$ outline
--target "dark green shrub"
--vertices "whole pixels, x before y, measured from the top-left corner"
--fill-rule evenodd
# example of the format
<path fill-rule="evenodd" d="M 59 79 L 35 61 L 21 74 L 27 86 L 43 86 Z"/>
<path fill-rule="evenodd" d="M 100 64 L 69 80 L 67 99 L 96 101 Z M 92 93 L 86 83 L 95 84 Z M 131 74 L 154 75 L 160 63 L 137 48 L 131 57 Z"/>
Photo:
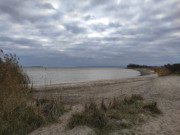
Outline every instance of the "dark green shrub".
<path fill-rule="evenodd" d="M 143 100 L 143 97 L 141 95 L 137 94 L 133 94 L 130 99 L 138 101 L 136 100 Z"/>
<path fill-rule="evenodd" d="M 147 103 L 147 104 L 143 106 L 143 110 L 144 109 L 151 112 L 155 114 L 160 114 L 162 112 L 158 109 L 157 104 L 157 102 L 153 102 L 151 103 Z"/>
<path fill-rule="evenodd" d="M 180 63 L 175 63 L 177 64 L 171 64 L 173 65 L 169 64 L 163 66 L 165 67 L 172 71 L 173 72 L 180 72 Z"/>

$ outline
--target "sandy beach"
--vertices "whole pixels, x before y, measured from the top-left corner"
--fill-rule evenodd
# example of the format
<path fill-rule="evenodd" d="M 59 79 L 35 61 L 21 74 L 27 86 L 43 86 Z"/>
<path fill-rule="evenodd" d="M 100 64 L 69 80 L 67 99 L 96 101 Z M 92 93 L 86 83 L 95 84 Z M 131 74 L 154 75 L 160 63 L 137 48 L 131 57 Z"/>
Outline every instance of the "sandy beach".
<path fill-rule="evenodd" d="M 90 100 L 95 100 L 93 101 L 99 102 L 102 98 L 106 101 L 112 100 L 115 97 L 123 98 L 123 97 L 132 95 L 133 94 L 141 94 L 145 100 L 150 101 L 157 101 L 159 109 L 164 113 L 157 117 L 153 117 L 151 118 L 143 124 L 132 128 L 127 131 L 123 131 L 127 133 L 127 134 L 131 132 L 135 133 L 137 135 L 179 135 L 180 133 L 180 76 L 172 75 L 163 77 L 159 77 L 155 74 L 148 74 L 150 75 L 140 76 L 133 78 L 124 79 L 108 80 L 96 81 L 75 83 L 54 85 L 52 86 L 46 86 L 46 89 L 43 88 L 39 86 L 35 86 L 33 93 L 34 97 L 50 97 L 55 96 L 62 99 L 63 102 L 68 105 L 71 105 L 71 110 L 63 115 L 60 119 L 60 122 L 45 126 L 38 129 L 29 134 L 30 135 L 82 135 L 93 134 L 92 130 L 88 127 L 84 126 L 75 127 L 74 129 L 70 130 L 66 130 L 66 125 L 70 117 L 74 112 L 82 110 L 84 103 Z M 116 131 L 113 135 L 118 134 Z"/>

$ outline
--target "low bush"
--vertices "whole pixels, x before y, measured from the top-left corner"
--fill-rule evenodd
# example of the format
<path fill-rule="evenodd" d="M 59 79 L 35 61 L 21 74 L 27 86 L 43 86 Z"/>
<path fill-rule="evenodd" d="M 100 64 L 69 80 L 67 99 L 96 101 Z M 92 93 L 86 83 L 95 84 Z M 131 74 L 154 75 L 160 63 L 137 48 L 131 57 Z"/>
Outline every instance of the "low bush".
<path fill-rule="evenodd" d="M 151 102 L 153 103 L 148 103 L 143 106 L 143 109 L 147 110 L 153 113 L 154 114 L 161 114 L 161 112 L 158 108 L 157 106 L 157 102 Z"/>
<path fill-rule="evenodd" d="M 159 76 L 164 76 L 169 75 L 173 72 L 172 71 L 165 67 L 161 67 L 157 68 L 154 68 L 154 70 L 158 75 Z"/>

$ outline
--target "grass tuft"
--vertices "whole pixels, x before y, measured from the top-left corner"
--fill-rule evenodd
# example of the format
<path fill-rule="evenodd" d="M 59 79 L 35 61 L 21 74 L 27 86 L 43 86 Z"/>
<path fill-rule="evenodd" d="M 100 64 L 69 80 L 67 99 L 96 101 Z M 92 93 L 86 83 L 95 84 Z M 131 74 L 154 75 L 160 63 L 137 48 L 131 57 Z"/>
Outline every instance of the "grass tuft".
<path fill-rule="evenodd" d="M 107 107 L 105 103 L 104 102 L 104 98 L 101 102 L 101 109 L 105 111 L 107 111 L 108 108 Z"/>
<path fill-rule="evenodd" d="M 153 113 L 154 114 L 161 114 L 162 112 L 158 109 L 157 104 L 157 102 L 151 102 L 153 103 L 148 103 L 142 107 L 144 108 L 144 109 Z"/>
<path fill-rule="evenodd" d="M 144 100 L 142 96 L 138 94 L 133 94 L 131 97 L 132 100 L 137 100 L 135 101 L 140 100 Z"/>
<path fill-rule="evenodd" d="M 93 128 L 96 128 L 101 129 L 107 125 L 107 121 L 105 116 L 104 114 L 97 106 L 94 102 L 92 102 L 90 103 L 85 105 L 85 107 L 84 111 L 79 113 L 73 114 L 69 123 L 68 122 L 68 127 L 71 128 L 73 128 L 78 125 L 85 125 L 89 126 Z"/>
<path fill-rule="evenodd" d="M 58 120 L 59 117 L 64 113 L 65 109 L 63 105 L 62 105 L 60 101 L 56 100 L 50 100 L 49 103 L 45 104 L 43 108 L 42 107 L 43 114 L 47 119 L 47 120 L 51 122 L 51 121 L 55 121 Z"/>
<path fill-rule="evenodd" d="M 132 96 L 128 98 L 120 99 L 114 98 L 112 102 L 111 101 L 107 107 L 105 104 L 103 99 L 100 105 L 99 105 L 93 102 L 89 102 L 91 103 L 85 105 L 84 111 L 73 114 L 69 121 L 68 126 L 70 128 L 74 128 L 75 126 L 82 125 L 86 125 L 93 128 L 96 134 L 101 135 L 107 134 L 113 132 L 117 130 L 127 129 L 133 127 L 131 126 L 136 125 L 141 123 L 145 120 L 143 116 L 147 115 L 152 114 L 154 115 L 159 114 L 160 110 L 157 107 L 157 103 L 155 102 L 150 103 L 146 103 L 143 101 L 143 97 L 140 95 L 132 95 Z"/>

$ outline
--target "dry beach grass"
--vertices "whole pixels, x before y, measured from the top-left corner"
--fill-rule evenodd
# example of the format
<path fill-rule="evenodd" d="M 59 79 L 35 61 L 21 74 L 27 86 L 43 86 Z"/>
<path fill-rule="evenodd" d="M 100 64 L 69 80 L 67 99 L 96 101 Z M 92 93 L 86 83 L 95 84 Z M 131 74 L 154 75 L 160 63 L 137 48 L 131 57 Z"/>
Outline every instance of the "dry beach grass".
<path fill-rule="evenodd" d="M 28 86 L 28 78 L 23 72 L 21 67 L 20 67 L 16 56 L 11 54 L 5 54 L 1 49 L 0 51 L 0 135 L 25 135 L 32 131 L 33 130 L 45 124 L 56 121 L 59 117 L 64 111 L 64 108 L 62 104 L 57 100 L 42 100 L 44 99 L 35 100 L 30 96 L 29 91 L 30 93 L 30 89 Z"/>
<path fill-rule="evenodd" d="M 90 99 L 98 103 L 100 103 L 103 97 L 105 103 L 106 102 L 112 101 L 114 97 L 123 98 L 126 96 L 130 96 L 133 94 L 141 94 L 146 101 L 155 101 L 163 114 L 157 117 L 153 117 L 144 123 L 145 124 L 135 126 L 127 130 L 118 131 L 112 134 L 124 134 L 151 135 L 180 135 L 179 125 L 180 127 L 180 97 L 179 99 L 180 91 L 180 77 L 175 75 L 166 76 L 162 77 L 159 77 L 155 74 L 150 74 L 152 75 L 141 76 L 133 78 L 105 81 L 87 82 L 72 84 L 68 84 L 71 86 L 67 86 L 67 84 L 59 85 L 51 91 L 48 90 L 44 92 L 43 91 L 35 92 L 34 93 L 35 98 L 44 96 L 47 97 L 50 95 L 53 96 L 58 96 L 66 103 L 72 105 L 72 110 L 64 115 L 60 118 L 61 122 L 57 124 L 53 124 L 49 126 L 41 128 L 31 133 L 30 135 L 40 135 L 38 134 L 47 135 L 58 135 L 59 133 L 63 135 L 69 135 L 74 134 L 78 135 L 93 134 L 93 129 L 86 126 L 82 126 L 76 127 L 68 131 L 66 125 L 67 125 L 71 115 L 75 113 L 75 112 L 79 112 L 83 110 L 84 103 L 88 102 Z"/>

